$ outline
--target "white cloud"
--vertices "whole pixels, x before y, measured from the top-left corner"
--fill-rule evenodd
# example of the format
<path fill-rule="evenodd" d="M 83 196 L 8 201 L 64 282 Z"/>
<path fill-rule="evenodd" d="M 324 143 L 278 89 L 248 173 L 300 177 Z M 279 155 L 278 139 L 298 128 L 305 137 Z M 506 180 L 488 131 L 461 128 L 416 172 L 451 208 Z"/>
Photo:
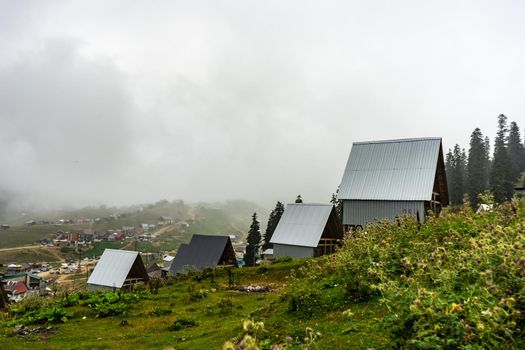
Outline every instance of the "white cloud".
<path fill-rule="evenodd" d="M 347 2 L 274 1 L 256 2 L 242 1 L 132 2 L 128 1 L 52 2 L 29 2 L 22 7 L 7 1 L 0 2 L 0 145 L 9 170 L 0 175 L 3 187 L 38 192 L 53 202 L 114 203 L 154 200 L 162 197 L 204 201 L 243 197 L 268 204 L 276 200 L 292 200 L 298 192 L 310 201 L 326 201 L 338 185 L 352 141 L 424 136 L 443 136 L 445 149 L 458 143 L 467 148 L 469 133 L 476 127 L 493 137 L 498 113 L 504 113 L 523 127 L 525 75 L 522 63 L 525 52 L 521 22 L 524 5 L 517 1 L 495 3 L 443 1 L 437 2 L 403 1 Z"/>

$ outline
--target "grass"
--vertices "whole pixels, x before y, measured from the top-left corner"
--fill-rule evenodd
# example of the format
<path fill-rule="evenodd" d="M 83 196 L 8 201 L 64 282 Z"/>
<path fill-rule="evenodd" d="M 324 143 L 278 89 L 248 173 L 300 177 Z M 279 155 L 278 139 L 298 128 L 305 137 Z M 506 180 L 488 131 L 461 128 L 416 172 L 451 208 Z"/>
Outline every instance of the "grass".
<path fill-rule="evenodd" d="M 34 244 L 38 240 L 40 240 L 44 238 L 48 235 L 56 232 L 58 228 L 54 225 L 35 225 L 33 226 L 22 226 L 12 227 L 6 230 L 0 230 L 0 248 L 8 248 Z"/>
<path fill-rule="evenodd" d="M 68 307 L 68 311 L 74 312 L 74 318 L 63 324 L 56 326 L 57 331 L 49 335 L 10 336 L 11 328 L 0 326 L 3 331 L 2 348 L 11 349 L 25 349 L 29 348 L 44 349 L 120 349 L 124 348 L 143 349 L 221 349 L 224 342 L 242 334 L 242 319 L 253 319 L 264 322 L 268 338 L 275 342 L 282 342 L 285 337 L 295 338 L 292 348 L 300 348 L 300 343 L 305 335 L 305 328 L 310 327 L 323 334 L 316 347 L 320 349 L 358 349 L 370 347 L 378 348 L 385 344 L 385 339 L 378 322 L 374 322 L 375 318 L 381 317 L 383 310 L 376 305 L 358 304 L 352 310 L 354 314 L 351 319 L 343 316 L 341 312 L 331 312 L 317 319 L 302 320 L 287 312 L 287 302 L 282 299 L 282 292 L 286 287 L 286 277 L 291 270 L 303 265 L 305 261 L 297 261 L 279 263 L 263 268 L 243 268 L 235 271 L 235 279 L 244 285 L 250 284 L 271 285 L 277 289 L 263 294 L 239 292 L 227 289 L 227 277 L 225 271 L 217 272 L 212 283 L 210 276 L 200 282 L 189 279 L 180 280 L 172 285 L 162 287 L 158 294 L 148 299 L 137 301 L 129 313 L 123 316 L 103 318 L 96 318 L 93 310 L 83 306 Z M 206 297 L 195 301 L 190 300 L 188 289 L 190 285 L 207 291 Z M 170 331 L 170 325 L 179 319 L 195 321 L 196 325 L 192 327 L 183 327 L 178 330 Z M 123 319 L 127 320 L 127 325 L 121 325 Z"/>
<path fill-rule="evenodd" d="M 0 252 L 0 264 L 4 264 L 14 262 L 26 262 L 30 263 L 45 262 L 52 262 L 59 261 L 57 254 L 59 254 L 57 250 L 54 248 L 43 247 L 45 248 L 25 249 L 6 251 Z"/>
<path fill-rule="evenodd" d="M 82 253 L 83 257 L 101 256 L 105 249 L 121 249 L 125 243 L 118 241 L 103 241 L 94 243 L 93 248 L 89 250 Z"/>

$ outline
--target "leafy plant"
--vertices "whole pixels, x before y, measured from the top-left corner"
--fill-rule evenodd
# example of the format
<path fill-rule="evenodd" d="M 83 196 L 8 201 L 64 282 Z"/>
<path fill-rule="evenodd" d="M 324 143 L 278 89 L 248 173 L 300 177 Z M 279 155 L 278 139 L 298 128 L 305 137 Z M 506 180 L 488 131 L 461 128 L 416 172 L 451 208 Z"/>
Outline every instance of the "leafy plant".
<path fill-rule="evenodd" d="M 16 318 L 6 323 L 7 326 L 22 325 L 41 324 L 50 323 L 62 323 L 67 321 L 67 319 L 73 317 L 73 313 L 67 311 L 62 308 L 53 308 L 37 311 L 31 311 L 27 313 L 21 318 Z"/>
<path fill-rule="evenodd" d="M 194 319 L 190 318 L 179 318 L 171 324 L 168 328 L 169 331 L 177 331 L 184 328 L 192 327 L 196 327 L 198 324 Z"/>

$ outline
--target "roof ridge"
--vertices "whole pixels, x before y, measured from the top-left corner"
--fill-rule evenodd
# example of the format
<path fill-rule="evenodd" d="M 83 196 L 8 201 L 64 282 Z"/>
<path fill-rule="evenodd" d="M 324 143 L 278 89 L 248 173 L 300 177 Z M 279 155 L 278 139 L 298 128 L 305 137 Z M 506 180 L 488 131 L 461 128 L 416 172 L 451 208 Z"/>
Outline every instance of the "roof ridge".
<path fill-rule="evenodd" d="M 132 251 L 124 249 L 117 249 L 109 248 L 105 248 L 104 252 L 105 251 L 107 250 L 109 251 L 113 251 L 127 253 L 140 253 L 137 251 Z"/>
<path fill-rule="evenodd" d="M 289 203 L 286 205 L 300 205 L 304 206 L 308 205 L 313 206 L 333 206 L 333 204 L 321 203 Z"/>
<path fill-rule="evenodd" d="M 353 142 L 353 145 L 372 144 L 392 143 L 411 142 L 431 141 L 436 140 L 440 140 L 441 142 L 442 138 L 440 137 L 423 137 L 419 138 L 415 138 L 397 139 L 385 140 L 367 141 Z"/>

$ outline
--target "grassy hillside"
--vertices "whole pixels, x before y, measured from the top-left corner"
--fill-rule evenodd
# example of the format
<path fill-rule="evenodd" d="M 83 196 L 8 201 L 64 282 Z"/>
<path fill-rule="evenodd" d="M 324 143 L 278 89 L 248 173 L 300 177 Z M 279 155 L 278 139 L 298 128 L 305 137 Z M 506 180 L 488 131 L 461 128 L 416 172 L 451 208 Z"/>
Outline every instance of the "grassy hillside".
<path fill-rule="evenodd" d="M 53 262 L 61 260 L 61 256 L 60 252 L 58 248 L 46 247 L 38 247 L 30 249 L 20 249 L 4 251 L 0 251 L 0 264 L 5 264 L 15 262 L 26 262 L 30 263 L 45 262 Z"/>
<path fill-rule="evenodd" d="M 274 291 L 260 294 L 236 291 L 227 289 L 227 277 L 225 272 L 217 272 L 212 283 L 210 276 L 198 282 L 191 278 L 179 279 L 174 284 L 162 287 L 158 294 L 147 294 L 127 307 L 126 313 L 118 316 L 100 317 L 100 312 L 86 305 L 70 302 L 68 308 L 65 297 L 56 299 L 52 304 L 42 305 L 38 307 L 62 306 L 60 310 L 71 314 L 68 322 L 55 325 L 56 329 L 43 336 L 39 335 L 15 337 L 9 335 L 11 327 L 5 326 L 2 344 L 10 349 L 40 348 L 53 349 L 120 349 L 128 347 L 139 349 L 221 349 L 225 342 L 241 336 L 243 332 L 242 321 L 250 319 L 265 320 L 265 336 L 271 341 L 280 341 L 288 337 L 290 348 L 303 348 L 307 326 L 324 335 L 315 341 L 317 348 L 340 348 L 376 346 L 385 343 L 380 328 L 369 322 L 382 312 L 381 307 L 363 304 L 356 308 L 352 321 L 338 312 L 329 313 L 315 320 L 299 319 L 288 311 L 288 302 L 282 297 L 285 286 L 283 282 L 290 271 L 304 265 L 305 261 L 294 261 L 275 264 L 265 268 L 245 268 L 236 272 L 236 282 L 244 285 L 255 284 L 276 287 Z M 178 329 L 177 321 L 191 323 Z M 365 329 L 369 336 L 365 339 L 360 336 Z M 343 332 L 347 335 L 343 338 L 339 336 Z M 68 298 L 76 298 L 70 294 Z"/>
<path fill-rule="evenodd" d="M 12 227 L 6 230 L 0 230 L 0 248 L 8 248 L 34 244 L 36 241 L 56 232 L 57 228 L 53 225 L 36 225 L 32 226 L 22 226 Z"/>
<path fill-rule="evenodd" d="M 233 349 L 241 340 L 253 349 L 269 349 L 276 344 L 292 349 L 379 349 L 392 348 L 415 349 L 521 349 L 525 347 L 525 203 L 504 204 L 493 212 L 476 215 L 467 209 L 443 212 L 440 218 L 430 218 L 422 225 L 409 218 L 370 226 L 346 239 L 344 246 L 334 255 L 303 261 L 281 262 L 268 266 L 235 270 L 236 285 L 253 284 L 271 286 L 274 291 L 262 293 L 243 292 L 229 289 L 225 271 L 217 272 L 214 278 L 208 273 L 182 279 L 160 288 L 159 294 L 110 295 L 74 294 L 12 306 L 9 315 L 0 325 L 5 330 L 2 344 L 11 349 L 31 347 L 53 349 L 116 349 L 126 347 L 141 349 L 220 349 L 226 341 L 232 341 L 228 349 Z M 30 326 L 40 322 L 55 328 L 39 335 L 10 336 L 14 325 L 25 323 Z M 254 320 L 243 327 L 242 320 Z"/>

